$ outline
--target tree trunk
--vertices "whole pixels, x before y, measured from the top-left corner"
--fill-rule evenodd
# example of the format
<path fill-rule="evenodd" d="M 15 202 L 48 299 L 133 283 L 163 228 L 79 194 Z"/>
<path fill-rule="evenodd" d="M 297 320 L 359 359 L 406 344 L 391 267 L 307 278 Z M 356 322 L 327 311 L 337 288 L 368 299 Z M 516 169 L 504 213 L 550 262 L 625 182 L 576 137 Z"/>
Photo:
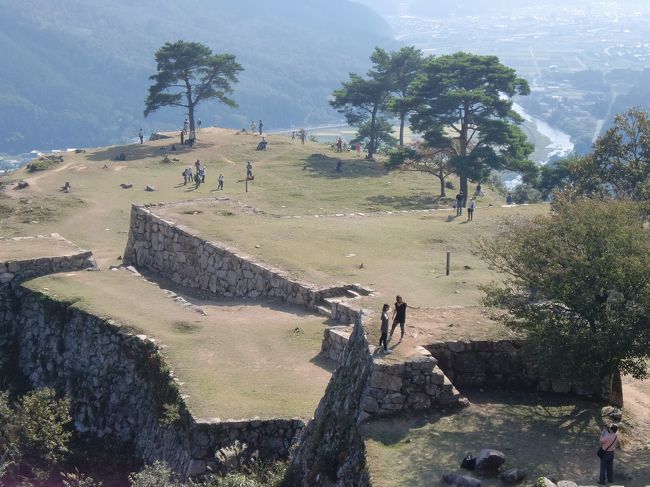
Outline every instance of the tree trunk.
<path fill-rule="evenodd" d="M 372 159 L 374 155 L 376 148 L 375 146 L 376 142 L 376 118 L 377 108 L 375 108 L 372 113 L 371 117 L 370 132 L 370 141 L 368 149 L 367 159 Z"/>
<path fill-rule="evenodd" d="M 444 197 L 446 196 L 445 185 L 445 179 L 444 175 L 440 174 L 436 177 L 438 177 L 440 181 L 440 197 Z"/>
<path fill-rule="evenodd" d="M 462 203 L 465 208 L 466 204 L 468 196 L 468 177 L 464 174 L 460 174 L 460 190 L 463 194 L 463 201 Z"/>
<path fill-rule="evenodd" d="M 607 399 L 610 405 L 620 408 L 624 407 L 622 384 L 621 376 L 618 370 L 612 374 L 611 378 L 607 381 L 609 385 L 609 391 L 605 391 L 609 395 L 604 399 Z"/>
<path fill-rule="evenodd" d="M 195 133 L 194 109 L 194 107 L 191 103 L 188 107 L 188 115 L 190 127 L 190 134 Z"/>
<path fill-rule="evenodd" d="M 399 142 L 399 147 L 402 148 L 404 144 L 404 129 L 405 123 L 406 113 L 402 113 L 401 115 L 400 113 L 400 121 Z"/>

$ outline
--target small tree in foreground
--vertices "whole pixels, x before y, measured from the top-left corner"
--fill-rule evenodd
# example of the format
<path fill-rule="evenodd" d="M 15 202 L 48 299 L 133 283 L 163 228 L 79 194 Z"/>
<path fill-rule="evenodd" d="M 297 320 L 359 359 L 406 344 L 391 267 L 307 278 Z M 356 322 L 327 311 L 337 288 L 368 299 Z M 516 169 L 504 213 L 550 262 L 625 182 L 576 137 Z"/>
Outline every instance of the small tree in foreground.
<path fill-rule="evenodd" d="M 421 144 L 416 148 L 404 147 L 393 150 L 389 153 L 389 158 L 386 164 L 387 170 L 396 170 L 420 172 L 431 174 L 438 178 L 440 185 L 440 197 L 446 197 L 446 179 L 453 171 L 450 165 L 450 159 L 452 155 L 447 149 L 432 149 L 427 147 L 426 144 Z"/>
<path fill-rule="evenodd" d="M 194 112 L 197 105 L 204 100 L 216 99 L 228 106 L 237 107 L 236 102 L 227 96 L 233 92 L 231 84 L 238 82 L 237 74 L 244 69 L 235 60 L 235 56 L 228 54 L 213 54 L 210 48 L 200 43 L 180 41 L 173 43 L 166 43 L 156 52 L 157 74 L 151 76 L 150 80 L 155 82 L 149 89 L 149 93 L 145 101 L 144 117 L 162 107 L 168 106 L 183 107 L 187 110 L 191 132 L 195 130 Z"/>
<path fill-rule="evenodd" d="M 562 378 L 594 383 L 607 377 L 617 378 L 621 372 L 640 379 L 647 376 L 646 361 L 650 354 L 650 235 L 636 205 L 621 201 L 603 201 L 583 199 L 571 201 L 560 198 L 554 203 L 551 215 L 530 221 L 508 221 L 496 239 L 479 244 L 478 252 L 491 268 L 505 276 L 503 284 L 486 286 L 485 304 L 506 312 L 498 315 L 498 319 L 507 326 L 524 334 L 526 338 L 525 352 L 536 372 L 550 378 Z M 622 393 L 616 389 L 608 391 L 620 396 L 611 398 L 622 405 Z"/>

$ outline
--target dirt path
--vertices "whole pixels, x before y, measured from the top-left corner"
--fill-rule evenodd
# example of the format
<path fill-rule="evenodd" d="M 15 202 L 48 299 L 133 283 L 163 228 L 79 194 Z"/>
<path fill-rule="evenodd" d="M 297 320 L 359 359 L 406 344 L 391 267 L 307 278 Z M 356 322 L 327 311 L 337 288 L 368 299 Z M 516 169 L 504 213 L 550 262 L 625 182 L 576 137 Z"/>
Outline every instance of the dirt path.
<path fill-rule="evenodd" d="M 642 380 L 636 380 L 629 378 L 623 378 L 623 389 L 625 420 L 632 428 L 631 434 L 627 437 L 626 450 L 631 450 L 650 449 L 650 379 Z"/>

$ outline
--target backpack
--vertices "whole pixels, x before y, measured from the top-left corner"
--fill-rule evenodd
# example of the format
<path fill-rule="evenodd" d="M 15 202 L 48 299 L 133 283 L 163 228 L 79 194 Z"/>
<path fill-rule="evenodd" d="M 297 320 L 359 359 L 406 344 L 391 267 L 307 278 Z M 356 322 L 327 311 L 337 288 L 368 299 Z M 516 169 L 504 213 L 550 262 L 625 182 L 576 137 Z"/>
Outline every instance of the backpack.
<path fill-rule="evenodd" d="M 476 457 L 472 456 L 470 452 L 468 452 L 461 462 L 461 468 L 469 470 L 474 470 L 476 466 Z"/>

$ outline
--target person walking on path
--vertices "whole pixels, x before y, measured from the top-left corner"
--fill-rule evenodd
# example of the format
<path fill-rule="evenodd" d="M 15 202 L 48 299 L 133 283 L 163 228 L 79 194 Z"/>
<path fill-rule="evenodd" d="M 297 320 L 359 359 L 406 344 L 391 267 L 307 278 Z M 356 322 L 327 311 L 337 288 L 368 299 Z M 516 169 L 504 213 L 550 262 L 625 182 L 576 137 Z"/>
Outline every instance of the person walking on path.
<path fill-rule="evenodd" d="M 473 220 L 473 215 L 476 204 L 475 198 L 472 198 L 468 206 L 467 211 L 467 218 L 468 222 Z"/>
<path fill-rule="evenodd" d="M 262 120 L 259 120 L 258 128 L 259 130 L 259 135 L 262 135 L 263 133 L 263 124 Z"/>
<path fill-rule="evenodd" d="M 456 215 L 458 216 L 462 216 L 462 209 L 463 207 L 464 195 L 462 191 L 456 195 Z"/>
<path fill-rule="evenodd" d="M 401 334 L 400 341 L 404 337 L 406 317 L 406 308 L 416 309 L 420 309 L 419 307 L 415 308 L 410 306 L 405 302 L 403 300 L 401 296 L 397 295 L 394 309 L 393 314 L 393 321 L 390 333 L 389 341 L 391 339 L 394 332 L 399 323 Z"/>
<path fill-rule="evenodd" d="M 143 144 L 143 130 L 144 129 L 140 128 L 138 135 L 140 142 L 140 144 Z"/>
<path fill-rule="evenodd" d="M 246 170 L 247 168 L 247 179 L 251 179 L 253 178 L 252 167 L 253 169 L 252 162 L 253 161 L 247 161 Z"/>
<path fill-rule="evenodd" d="M 610 483 L 614 482 L 613 477 L 614 452 L 619 443 L 618 434 L 618 425 L 614 424 L 608 427 L 606 426 L 601 434 L 599 441 L 600 447 L 604 452 L 600 458 L 600 470 L 598 484 L 604 485 L 606 480 Z"/>
<path fill-rule="evenodd" d="M 218 185 L 217 190 L 223 190 L 224 181 L 224 177 L 222 173 L 220 173 L 218 179 Z"/>
<path fill-rule="evenodd" d="M 381 320 L 381 325 L 380 329 L 381 333 L 381 337 L 379 343 L 380 349 L 383 345 L 383 349 L 385 353 L 391 353 L 388 349 L 387 342 L 388 329 L 389 317 L 388 315 L 390 307 L 388 304 L 384 304 L 382 309 Z"/>

